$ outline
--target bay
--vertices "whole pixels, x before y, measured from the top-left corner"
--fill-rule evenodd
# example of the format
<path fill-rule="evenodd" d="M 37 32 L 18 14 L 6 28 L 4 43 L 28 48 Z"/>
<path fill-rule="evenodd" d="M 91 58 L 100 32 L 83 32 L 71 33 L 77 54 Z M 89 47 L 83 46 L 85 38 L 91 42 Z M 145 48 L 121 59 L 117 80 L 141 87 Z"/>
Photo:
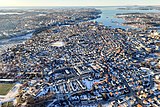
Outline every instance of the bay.
<path fill-rule="evenodd" d="M 100 9 L 102 12 L 101 17 L 95 20 L 95 21 L 103 23 L 105 26 L 110 26 L 112 28 L 123 28 L 121 29 L 133 28 L 129 26 L 123 26 L 122 23 L 126 21 L 125 20 L 118 18 L 116 18 L 116 14 L 119 13 L 138 13 L 136 12 L 141 13 L 154 13 L 158 12 L 156 13 L 160 12 L 159 10 L 121 10 L 117 8 L 124 8 L 126 7 L 118 6 L 107 6 L 105 7 L 95 7 L 96 9 Z"/>

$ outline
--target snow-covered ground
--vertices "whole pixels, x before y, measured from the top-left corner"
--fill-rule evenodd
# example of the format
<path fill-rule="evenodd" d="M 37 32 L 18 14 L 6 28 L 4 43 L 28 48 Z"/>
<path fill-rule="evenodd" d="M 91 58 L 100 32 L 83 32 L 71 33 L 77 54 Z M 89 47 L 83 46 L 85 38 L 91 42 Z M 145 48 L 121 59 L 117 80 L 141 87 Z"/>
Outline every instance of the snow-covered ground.
<path fill-rule="evenodd" d="M 53 42 L 52 46 L 59 47 L 61 47 L 65 45 L 65 43 L 60 41 L 58 41 L 54 43 Z"/>

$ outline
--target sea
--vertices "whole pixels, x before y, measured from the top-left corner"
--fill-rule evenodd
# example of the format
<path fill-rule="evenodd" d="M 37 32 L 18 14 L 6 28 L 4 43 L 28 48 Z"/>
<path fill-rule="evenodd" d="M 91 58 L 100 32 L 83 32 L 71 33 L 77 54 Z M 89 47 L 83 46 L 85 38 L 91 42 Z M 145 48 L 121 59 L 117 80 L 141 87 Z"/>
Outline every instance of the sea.
<path fill-rule="evenodd" d="M 105 6 L 101 7 L 100 6 L 96 7 L 88 7 L 90 8 L 94 8 L 98 9 L 102 11 L 101 17 L 97 19 L 93 20 L 96 21 L 105 25 L 106 26 L 113 28 L 120 28 L 124 29 L 131 28 L 130 26 L 123 26 L 122 23 L 126 21 L 122 20 L 124 19 L 116 18 L 116 14 L 119 13 L 133 13 L 137 12 L 141 13 L 160 12 L 159 10 L 139 10 L 135 9 L 129 10 L 120 10 L 117 8 L 125 8 L 122 6 Z M 32 33 L 28 34 L 27 34 L 20 37 L 15 37 L 7 39 L 0 40 L 0 52 L 2 48 L 8 48 L 5 46 L 11 46 L 8 44 L 12 44 L 13 45 L 15 43 L 21 43 L 28 39 L 32 37 Z M 18 9 L 25 9 L 23 10 L 28 9 L 50 9 L 67 8 L 86 8 L 84 7 L 0 7 L 0 11 L 2 9 L 13 9 L 11 10 Z M 16 13 L 0 13 L 1 14 L 18 14 Z"/>
<path fill-rule="evenodd" d="M 101 17 L 95 20 L 102 23 L 106 26 L 110 26 L 112 28 L 124 28 L 122 29 L 132 28 L 128 26 L 123 26 L 122 23 L 125 22 L 123 19 L 118 18 L 114 17 L 117 15 L 115 14 L 122 13 L 156 13 L 160 12 L 159 10 L 140 10 L 136 9 L 128 10 L 121 10 L 117 8 L 124 8 L 126 7 L 118 6 L 109 6 L 105 7 L 95 7 L 96 9 L 100 9 L 102 12 Z"/>

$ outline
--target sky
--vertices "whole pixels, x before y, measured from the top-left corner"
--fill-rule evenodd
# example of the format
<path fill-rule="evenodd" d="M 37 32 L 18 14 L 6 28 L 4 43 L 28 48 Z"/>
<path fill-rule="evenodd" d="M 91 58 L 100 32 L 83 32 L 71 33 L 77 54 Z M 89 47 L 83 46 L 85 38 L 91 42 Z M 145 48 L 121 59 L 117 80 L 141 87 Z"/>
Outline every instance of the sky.
<path fill-rule="evenodd" d="M 0 6 L 118 6 L 135 5 L 160 5 L 160 0 L 0 0 Z"/>

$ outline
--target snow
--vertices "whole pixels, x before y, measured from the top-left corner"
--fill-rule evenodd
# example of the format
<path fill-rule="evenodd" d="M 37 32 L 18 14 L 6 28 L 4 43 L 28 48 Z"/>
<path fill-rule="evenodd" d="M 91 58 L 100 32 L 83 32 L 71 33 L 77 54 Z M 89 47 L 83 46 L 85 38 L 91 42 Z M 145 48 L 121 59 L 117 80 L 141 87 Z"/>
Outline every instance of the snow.
<path fill-rule="evenodd" d="M 57 47 L 61 47 L 65 45 L 65 43 L 60 41 L 53 43 L 52 46 Z"/>

